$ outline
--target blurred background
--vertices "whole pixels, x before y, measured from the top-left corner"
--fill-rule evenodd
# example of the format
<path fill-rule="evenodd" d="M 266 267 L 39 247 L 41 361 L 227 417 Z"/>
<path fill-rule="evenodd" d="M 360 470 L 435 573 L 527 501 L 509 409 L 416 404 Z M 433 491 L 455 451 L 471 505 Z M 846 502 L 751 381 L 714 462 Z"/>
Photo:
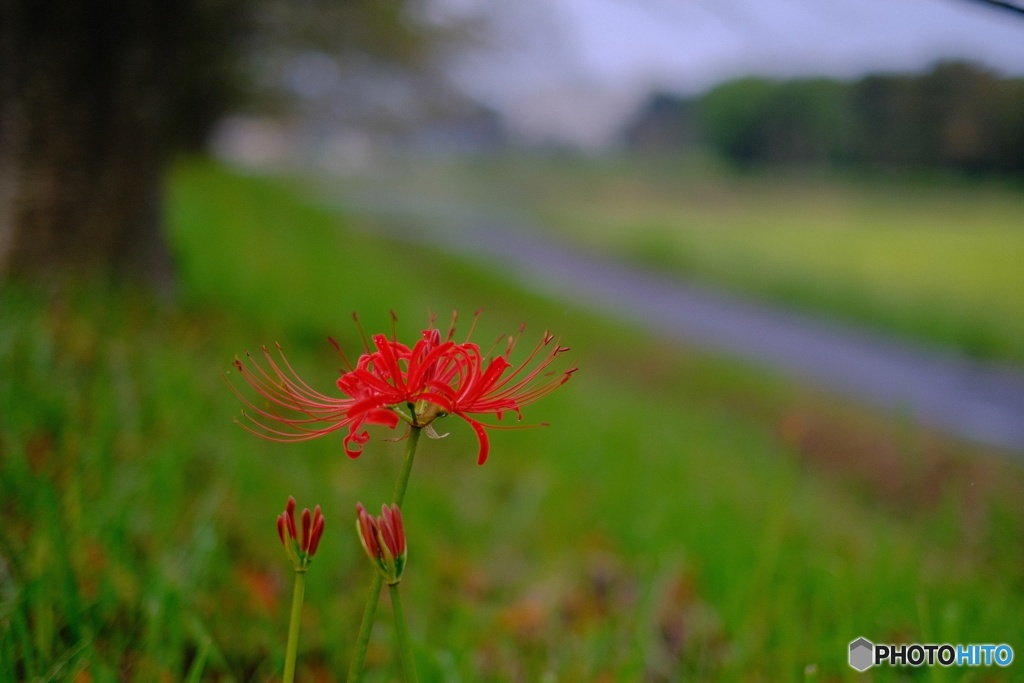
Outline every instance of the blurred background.
<path fill-rule="evenodd" d="M 308 384 L 330 395 L 341 364 L 326 337 L 358 356 L 366 333 L 392 330 L 411 343 L 435 314 L 443 327 L 454 309 L 481 345 L 526 326 L 517 359 L 550 329 L 581 368 L 561 390 L 524 410 L 523 429 L 494 432 L 490 461 L 475 465 L 476 437 L 462 421 L 438 427 L 448 437 L 421 445 L 404 510 L 411 562 L 402 583 L 421 681 L 861 680 L 847 664 L 848 643 L 1019 643 L 1024 576 L 1024 5 L 994 0 L 548 1 L 222 0 L 0 3 L 0 681 L 278 681 L 282 669 L 292 571 L 273 529 L 288 496 L 324 509 L 327 530 L 309 577 L 299 653 L 300 680 L 339 681 L 346 671 L 371 575 L 351 528 L 356 502 L 385 503 L 400 467 L 402 446 L 381 429 L 355 462 L 345 457 L 339 436 L 294 445 L 263 442 L 231 423 L 242 407 L 230 389 L 234 356 L 278 342 Z M 399 678 L 387 598 L 371 642 L 366 681 Z M 871 680 L 963 680 L 964 669 L 873 669 Z M 990 667 L 977 680 L 1014 680 L 1014 668 Z"/>

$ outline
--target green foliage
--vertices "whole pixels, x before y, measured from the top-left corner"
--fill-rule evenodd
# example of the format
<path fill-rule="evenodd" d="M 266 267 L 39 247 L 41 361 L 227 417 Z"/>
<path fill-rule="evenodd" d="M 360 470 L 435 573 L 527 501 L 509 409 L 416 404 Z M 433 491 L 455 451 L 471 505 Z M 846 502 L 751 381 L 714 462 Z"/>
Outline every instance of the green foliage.
<path fill-rule="evenodd" d="M 1024 169 L 1024 80 L 1001 78 L 979 67 L 963 63 L 941 63 L 927 73 L 918 75 L 872 74 L 854 82 L 814 79 L 781 81 L 747 78 L 725 83 L 694 99 L 680 103 L 682 112 L 694 111 L 694 116 L 680 116 L 676 124 L 678 131 L 696 127 L 695 135 L 674 136 L 668 131 L 665 140 L 695 138 L 736 165 L 839 165 L 843 167 L 907 169 L 933 168 L 975 173 L 1021 173 Z M 646 113 L 647 118 L 659 115 L 652 109 Z"/>
<path fill-rule="evenodd" d="M 795 679 L 813 665 L 823 680 L 857 680 L 845 663 L 846 644 L 856 636 L 1003 643 L 1017 631 L 1024 602 L 1021 549 L 1011 543 L 1024 529 L 1016 468 L 949 446 L 939 464 L 926 436 L 873 419 L 859 423 L 887 453 L 881 480 L 853 477 L 841 457 L 824 470 L 813 459 L 839 452 L 862 433 L 817 412 L 829 401 L 809 396 L 813 423 L 795 429 L 791 414 L 801 392 L 740 367 L 700 357 L 559 303 L 530 296 L 497 279 L 487 264 L 457 261 L 411 244 L 380 240 L 364 225 L 308 205 L 281 183 L 244 177 L 204 164 L 179 168 L 172 187 L 172 235 L 184 276 L 182 305 L 164 306 L 141 292 L 87 287 L 55 294 L 4 286 L 0 295 L 0 680 L 267 680 L 282 668 L 291 569 L 273 526 L 290 493 L 304 506 L 323 505 L 328 527 L 307 580 L 298 679 L 337 678 L 345 671 L 371 573 L 352 530 L 356 500 L 378 506 L 390 494 L 403 449 L 378 430 L 359 461 L 345 459 L 338 438 L 286 445 L 262 442 L 230 423 L 240 406 L 220 377 L 242 347 L 276 338 L 311 385 L 329 392 L 339 364 L 321 338 L 330 332 L 355 353 L 361 345 L 346 312 L 363 310 L 368 331 L 391 325 L 387 307 L 399 309 L 399 336 L 414 339 L 428 307 L 487 308 L 474 338 L 529 324 L 524 345 L 547 324 L 571 344 L 583 369 L 560 391 L 527 410 L 526 423 L 551 422 L 551 427 L 495 433 L 490 461 L 478 468 L 474 435 L 459 421 L 437 426 L 451 435 L 422 443 L 403 512 L 410 551 L 402 587 L 423 680 L 592 680 Z M 368 681 L 394 680 L 398 671 L 386 608 L 368 658 Z M 928 671 L 881 672 L 877 680 L 926 678 Z M 895 479 L 911 482 L 898 497 L 884 493 Z M 800 434 L 833 434 L 824 445 Z M 860 462 L 877 451 L 872 447 L 847 460 Z"/>
<path fill-rule="evenodd" d="M 838 160 L 846 148 L 847 120 L 846 91 L 838 82 L 821 79 L 775 83 L 755 78 L 748 78 L 721 85 L 697 101 L 696 108 L 698 124 L 706 142 L 732 160 L 745 164 L 758 162 L 814 164 Z"/>
<path fill-rule="evenodd" d="M 1024 171 L 1021 159 L 1024 109 L 1015 96 L 1024 84 L 1020 80 L 1000 79 L 988 72 L 966 64 L 948 63 L 938 65 L 930 73 L 917 77 L 876 75 L 867 77 L 853 85 L 850 96 L 852 119 L 856 130 L 849 157 L 852 161 L 886 166 L 951 168 L 969 171 Z"/>

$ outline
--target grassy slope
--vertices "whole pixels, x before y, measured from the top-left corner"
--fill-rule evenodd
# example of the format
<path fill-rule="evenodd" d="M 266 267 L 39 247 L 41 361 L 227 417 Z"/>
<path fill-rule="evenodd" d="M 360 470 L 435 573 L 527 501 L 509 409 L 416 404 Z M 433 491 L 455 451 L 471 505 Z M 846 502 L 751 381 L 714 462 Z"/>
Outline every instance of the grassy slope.
<path fill-rule="evenodd" d="M 575 234 L 679 271 L 691 273 L 760 296 L 848 317 L 929 340 L 948 344 L 973 354 L 1024 360 L 1024 197 L 1018 192 L 952 187 L 890 187 L 850 185 L 785 178 L 730 181 L 719 186 L 688 188 L 663 200 L 660 206 L 637 210 L 636 205 L 623 209 L 606 190 L 599 193 L 608 203 L 557 207 L 553 213 L 561 226 L 576 226 Z"/>
<path fill-rule="evenodd" d="M 487 308 L 477 333 L 480 340 L 528 320 L 527 338 L 547 324 L 571 343 L 583 369 L 566 388 L 527 411 L 527 421 L 550 421 L 551 428 L 496 433 L 489 463 L 476 467 L 474 439 L 461 422 L 443 425 L 452 435 L 423 445 L 406 505 L 411 565 L 403 588 L 425 680 L 540 680 L 545 673 L 565 681 L 796 678 L 816 669 L 823 680 L 851 678 L 844 647 L 853 638 L 1004 642 L 1019 630 L 1024 559 L 1014 540 L 1024 531 L 1017 469 L 988 459 L 962 460 L 963 449 L 858 413 L 728 364 L 701 358 L 518 290 L 488 275 L 486 264 L 472 264 L 355 234 L 337 218 L 303 205 L 279 185 L 193 164 L 174 176 L 170 217 L 183 275 L 184 307 L 164 308 L 138 293 L 97 289 L 55 298 L 9 287 L 0 292 L 0 492 L 5 522 L 0 532 L 0 680 L 41 676 L 63 679 L 86 669 L 94 680 L 178 680 L 200 663 L 208 679 L 265 679 L 281 668 L 290 576 L 272 525 L 288 494 L 325 508 L 329 528 L 309 578 L 299 678 L 345 668 L 370 574 L 350 528 L 356 500 L 376 505 L 389 495 L 402 445 L 374 439 L 358 462 L 344 458 L 337 438 L 286 446 L 259 441 L 229 423 L 239 407 L 218 376 L 238 350 L 279 339 L 302 375 L 328 391 L 338 363 L 322 339 L 331 333 L 357 352 L 359 345 L 347 312 L 359 309 L 368 330 L 389 326 L 389 307 L 400 315 L 400 336 L 411 338 L 428 310 Z M 393 660 L 386 599 L 371 653 L 369 680 L 389 680 Z"/>

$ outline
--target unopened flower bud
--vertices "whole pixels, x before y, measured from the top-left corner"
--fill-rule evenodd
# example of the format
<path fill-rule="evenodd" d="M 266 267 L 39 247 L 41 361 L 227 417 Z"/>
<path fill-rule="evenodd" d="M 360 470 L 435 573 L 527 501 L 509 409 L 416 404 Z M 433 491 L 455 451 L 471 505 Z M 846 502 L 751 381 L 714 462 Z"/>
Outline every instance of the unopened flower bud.
<path fill-rule="evenodd" d="M 356 529 L 365 552 L 389 585 L 397 584 L 400 580 L 406 563 L 407 550 L 403 524 L 400 510 L 397 505 L 382 506 L 382 515 L 375 518 L 368 513 L 360 502 L 357 506 Z"/>
<path fill-rule="evenodd" d="M 325 522 L 319 504 L 312 514 L 307 507 L 302 511 L 301 516 L 302 532 L 300 537 L 295 518 L 296 503 L 294 497 L 289 497 L 285 510 L 277 519 L 277 526 L 278 534 L 286 551 L 294 566 L 296 571 L 305 571 L 316 552 L 323 533 Z"/>

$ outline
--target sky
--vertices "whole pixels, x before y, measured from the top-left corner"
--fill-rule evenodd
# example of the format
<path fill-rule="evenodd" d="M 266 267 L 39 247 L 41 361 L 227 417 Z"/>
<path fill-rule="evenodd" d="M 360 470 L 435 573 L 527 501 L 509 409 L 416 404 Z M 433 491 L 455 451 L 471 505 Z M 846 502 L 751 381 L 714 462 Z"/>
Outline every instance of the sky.
<path fill-rule="evenodd" d="M 445 65 L 455 83 L 470 96 L 498 110 L 512 130 L 528 140 L 551 140 L 596 148 L 606 143 L 654 91 L 693 95 L 726 80 L 751 74 L 773 77 L 816 76 L 855 78 L 868 72 L 918 72 L 943 59 L 969 59 L 1005 75 L 1024 76 L 1024 17 L 971 0 L 522 0 L 509 3 L 482 0 L 435 0 L 434 18 L 475 16 L 483 22 L 475 44 L 450 54 Z"/>

